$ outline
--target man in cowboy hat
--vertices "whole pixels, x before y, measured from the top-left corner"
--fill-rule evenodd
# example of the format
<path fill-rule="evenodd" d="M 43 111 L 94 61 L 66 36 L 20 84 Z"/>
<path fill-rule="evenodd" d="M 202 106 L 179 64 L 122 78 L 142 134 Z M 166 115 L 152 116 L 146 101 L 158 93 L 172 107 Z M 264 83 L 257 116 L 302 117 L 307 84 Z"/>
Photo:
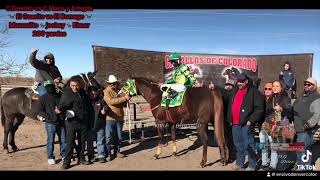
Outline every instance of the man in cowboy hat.
<path fill-rule="evenodd" d="M 111 161 L 114 157 L 115 156 L 124 157 L 124 156 L 120 151 L 120 147 L 122 139 L 122 131 L 124 116 L 123 105 L 124 107 L 125 102 L 129 101 L 131 97 L 130 96 L 129 94 L 125 94 L 124 96 L 118 95 L 120 83 L 116 76 L 110 74 L 107 81 L 108 85 L 103 92 L 104 92 L 104 100 L 107 104 L 110 107 L 109 112 L 106 117 L 106 126 L 105 130 L 106 142 L 107 151 L 109 155 L 109 161 Z M 111 156 L 111 147 L 112 139 L 114 133 L 116 134 L 117 140 L 114 142 L 117 142 L 116 149 L 114 149 L 114 154 L 115 155 Z"/>

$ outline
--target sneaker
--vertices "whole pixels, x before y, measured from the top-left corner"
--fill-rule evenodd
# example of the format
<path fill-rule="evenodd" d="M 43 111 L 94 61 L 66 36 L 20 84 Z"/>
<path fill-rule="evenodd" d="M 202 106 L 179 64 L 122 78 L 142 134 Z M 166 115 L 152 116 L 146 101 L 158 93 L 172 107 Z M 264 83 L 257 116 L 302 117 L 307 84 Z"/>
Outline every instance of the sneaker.
<path fill-rule="evenodd" d="M 54 165 L 55 164 L 55 160 L 53 159 L 48 159 L 48 164 L 50 165 Z"/>

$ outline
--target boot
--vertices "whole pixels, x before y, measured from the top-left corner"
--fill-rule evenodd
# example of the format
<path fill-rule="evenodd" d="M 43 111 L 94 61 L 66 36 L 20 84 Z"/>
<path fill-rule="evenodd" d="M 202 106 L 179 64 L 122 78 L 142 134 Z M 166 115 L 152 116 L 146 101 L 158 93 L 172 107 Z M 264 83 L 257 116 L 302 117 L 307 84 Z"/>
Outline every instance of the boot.
<path fill-rule="evenodd" d="M 123 158 L 127 156 L 120 151 L 120 147 L 119 146 L 115 149 L 116 151 L 115 150 L 116 154 L 116 157 Z"/>
<path fill-rule="evenodd" d="M 85 157 L 79 157 L 78 161 L 79 159 L 79 164 L 87 165 L 91 164 L 87 161 L 86 161 Z"/>
<path fill-rule="evenodd" d="M 31 99 L 35 101 L 39 100 L 39 95 L 35 93 L 34 92 L 31 96 Z"/>
<path fill-rule="evenodd" d="M 170 100 L 172 100 L 167 97 L 166 102 L 166 108 L 168 108 L 170 103 Z"/>
<path fill-rule="evenodd" d="M 172 89 L 171 89 L 168 96 L 170 99 L 174 99 L 178 94 L 178 92 Z"/>
<path fill-rule="evenodd" d="M 61 170 L 62 168 L 63 170 L 71 168 L 70 164 L 64 164 L 61 166 Z"/>

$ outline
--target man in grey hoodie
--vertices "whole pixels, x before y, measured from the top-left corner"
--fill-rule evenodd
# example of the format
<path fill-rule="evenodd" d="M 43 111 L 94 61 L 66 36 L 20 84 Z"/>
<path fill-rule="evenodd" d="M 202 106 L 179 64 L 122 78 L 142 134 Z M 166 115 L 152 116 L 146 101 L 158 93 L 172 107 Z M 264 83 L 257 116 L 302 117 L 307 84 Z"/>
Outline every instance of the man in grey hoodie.
<path fill-rule="evenodd" d="M 36 59 L 36 55 L 38 51 L 38 49 L 33 49 L 29 58 L 29 62 L 36 70 L 35 76 L 35 80 L 39 85 L 37 89 L 38 92 L 40 96 L 44 95 L 46 92 L 46 91 L 43 84 L 44 84 L 45 81 L 49 80 L 53 81 L 57 84 L 61 82 L 62 78 L 61 74 L 58 68 L 55 64 L 55 59 L 52 53 L 48 53 L 44 56 L 43 60 L 40 60 Z"/>

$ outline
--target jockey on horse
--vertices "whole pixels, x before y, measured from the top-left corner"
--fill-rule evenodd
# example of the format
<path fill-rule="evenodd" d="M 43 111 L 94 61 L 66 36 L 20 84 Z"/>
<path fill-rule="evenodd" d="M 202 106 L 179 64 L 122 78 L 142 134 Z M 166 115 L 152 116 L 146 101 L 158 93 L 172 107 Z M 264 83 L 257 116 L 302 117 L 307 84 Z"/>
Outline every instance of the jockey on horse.
<path fill-rule="evenodd" d="M 165 81 L 165 84 L 159 83 L 159 84 L 161 91 L 166 92 L 165 96 L 167 97 L 167 101 L 166 102 L 168 107 L 169 102 L 172 99 L 176 96 L 181 92 L 186 91 L 186 88 L 190 88 L 194 86 L 196 82 L 196 80 L 194 76 L 190 73 L 190 68 L 186 65 L 181 63 L 181 57 L 178 53 L 174 52 L 174 53 L 170 55 L 170 61 L 173 65 L 174 67 L 174 71 L 173 76 L 169 79 Z"/>

